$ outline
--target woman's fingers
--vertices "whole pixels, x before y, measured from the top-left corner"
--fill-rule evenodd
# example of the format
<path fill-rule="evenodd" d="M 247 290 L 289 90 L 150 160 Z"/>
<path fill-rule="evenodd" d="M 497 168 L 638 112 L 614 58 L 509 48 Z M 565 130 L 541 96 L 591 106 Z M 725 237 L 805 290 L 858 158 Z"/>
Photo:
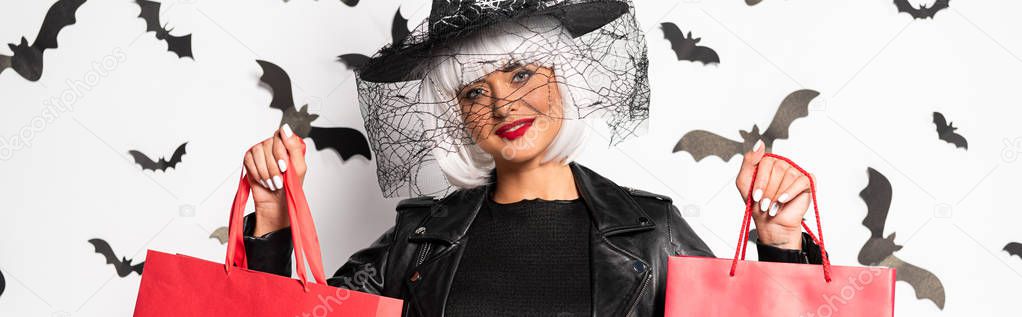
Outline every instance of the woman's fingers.
<path fill-rule="evenodd" d="M 252 151 L 250 150 L 245 153 L 244 161 L 244 165 L 246 169 L 246 176 L 250 181 L 258 184 L 265 187 L 265 186 L 262 182 L 262 180 L 258 174 L 258 170 L 254 161 Z"/>
<path fill-rule="evenodd" d="M 757 167 L 758 164 L 765 154 L 764 145 L 760 139 L 754 146 L 753 150 L 744 154 L 742 164 L 736 181 L 736 185 L 744 201 L 748 198 L 749 186 L 751 182 L 752 176 Z M 759 197 L 754 197 L 757 202 Z"/>
<path fill-rule="evenodd" d="M 810 187 L 810 180 L 808 176 L 803 175 L 799 174 L 788 186 L 784 187 L 778 196 L 778 202 L 782 203 L 786 203 L 798 195 L 809 191 Z"/>
<path fill-rule="evenodd" d="M 270 175 L 268 170 L 266 166 L 266 162 L 264 150 L 262 143 L 260 143 L 253 146 L 250 151 L 253 158 L 254 163 L 256 166 L 256 174 L 260 183 L 265 187 L 271 190 L 273 189 L 272 186 L 269 182 Z"/>
<path fill-rule="evenodd" d="M 277 190 L 283 188 L 283 181 L 273 153 L 273 138 L 268 138 L 261 143 L 264 155 L 263 157 L 269 177 L 267 182 L 271 190 Z"/>
<path fill-rule="evenodd" d="M 775 159 L 771 157 L 763 157 L 757 167 L 755 183 L 753 185 L 753 201 L 762 203 L 767 185 L 770 179 Z"/>
<path fill-rule="evenodd" d="M 275 133 L 273 138 L 272 152 L 276 161 L 276 165 L 281 173 L 287 172 L 289 158 L 288 154 L 280 135 L 277 133 Z"/>
<path fill-rule="evenodd" d="M 774 200 L 778 203 L 787 203 L 794 195 L 788 191 L 792 186 L 799 178 L 803 176 L 799 170 L 795 168 L 791 167 L 786 170 L 785 175 L 778 188 L 777 195 Z"/>
<path fill-rule="evenodd" d="M 785 173 L 789 166 L 785 161 L 775 159 L 770 166 L 761 165 L 761 169 L 760 173 L 762 173 L 764 169 L 770 169 L 769 177 L 764 176 L 766 180 L 766 184 L 763 190 L 763 198 L 760 202 L 760 210 L 764 212 L 769 211 L 769 215 L 773 216 L 776 214 L 777 206 L 775 202 L 776 197 L 780 184 L 784 177 Z"/>
<path fill-rule="evenodd" d="M 306 172 L 306 167 L 304 155 L 304 144 L 300 137 L 295 135 L 291 129 L 286 123 L 279 129 L 278 134 L 281 138 L 284 147 L 291 160 L 285 160 L 290 166 L 286 167 L 292 170 L 300 180 L 303 180 Z"/>

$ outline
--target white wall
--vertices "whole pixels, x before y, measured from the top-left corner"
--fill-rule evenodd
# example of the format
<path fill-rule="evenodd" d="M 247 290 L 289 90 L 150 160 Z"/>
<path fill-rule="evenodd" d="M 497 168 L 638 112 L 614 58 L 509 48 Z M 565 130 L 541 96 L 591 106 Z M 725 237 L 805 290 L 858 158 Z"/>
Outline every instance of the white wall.
<path fill-rule="evenodd" d="M 777 141 L 773 151 L 791 157 L 816 175 L 827 240 L 835 265 L 858 265 L 856 255 L 870 233 L 860 224 L 867 209 L 857 193 L 866 185 L 866 167 L 874 167 L 891 179 L 895 191 L 886 232 L 898 232 L 899 257 L 938 274 L 945 287 L 948 300 L 943 312 L 930 302 L 916 299 L 909 284 L 897 283 L 896 311 L 901 316 L 978 316 L 1010 313 L 1022 287 L 1022 260 L 1000 250 L 1007 242 L 1022 241 L 1017 225 L 1022 219 L 1017 197 L 1022 164 L 1001 154 L 1022 151 L 1004 143 L 1022 137 L 1018 124 L 1022 75 L 1022 26 L 1009 15 L 1022 9 L 1017 1 L 974 2 L 954 1 L 933 20 L 913 20 L 888 1 L 842 1 L 768 0 L 752 8 L 739 1 L 638 1 L 639 20 L 648 33 L 653 98 L 650 134 L 610 149 L 598 135 L 581 162 L 619 183 L 669 195 L 679 207 L 693 205 L 700 211 L 687 219 L 719 256 L 731 257 L 743 205 L 732 182 L 741 159 L 695 161 L 686 153 L 670 153 L 675 143 L 687 130 L 704 129 L 738 138 L 737 130 L 767 125 L 782 97 L 802 87 L 822 92 L 809 116 L 794 123 L 790 140 Z M 180 59 L 148 33 L 133 1 L 89 1 L 79 8 L 78 23 L 60 33 L 59 49 L 47 51 L 43 78 L 32 84 L 9 70 L 0 76 L 0 138 L 28 141 L 32 146 L 11 151 L 0 164 L 0 268 L 8 284 L 0 299 L 0 316 L 122 316 L 132 313 L 140 276 L 118 277 L 86 241 L 103 237 L 121 254 L 141 261 L 147 248 L 182 253 L 222 262 L 225 246 L 207 237 L 214 228 L 225 225 L 244 149 L 272 133 L 281 113 L 268 108 L 270 92 L 258 84 L 260 58 L 282 66 L 295 82 L 295 100 L 322 115 L 316 125 L 361 127 L 352 74 L 334 59 L 339 53 L 370 53 L 389 40 L 390 19 L 399 5 L 414 25 L 430 10 L 426 1 L 364 0 L 354 9 L 335 1 L 165 0 L 163 18 L 177 34 L 192 33 L 196 60 Z M 328 274 L 393 223 L 395 199 L 383 199 L 376 183 L 375 162 L 356 159 L 343 164 L 333 152 L 310 151 L 307 191 L 319 228 Z M 5 0 L 0 15 L 0 41 L 13 42 L 23 35 L 32 40 L 51 1 Z M 719 53 L 722 63 L 717 67 L 677 61 L 657 25 L 673 21 Z M 163 156 L 187 140 L 188 152 L 175 170 L 142 173 L 126 153 L 130 149 Z M 942 111 L 970 141 L 968 152 L 936 139 L 930 112 Z M 70 110 L 44 117 L 44 109 L 62 96 Z M 101 73 L 96 83 L 83 88 L 68 83 Z M 951 207 L 950 217 L 936 217 L 941 206 Z"/>

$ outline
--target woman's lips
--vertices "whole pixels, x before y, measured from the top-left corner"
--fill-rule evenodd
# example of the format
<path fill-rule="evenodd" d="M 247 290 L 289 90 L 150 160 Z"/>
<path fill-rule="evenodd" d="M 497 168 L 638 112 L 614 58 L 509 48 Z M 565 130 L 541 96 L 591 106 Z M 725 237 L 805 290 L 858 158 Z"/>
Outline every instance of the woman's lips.
<path fill-rule="evenodd" d="M 525 133 L 531 126 L 535 118 L 523 118 L 501 126 L 496 130 L 495 134 L 505 139 L 509 140 L 513 140 L 518 138 L 525 134 Z"/>

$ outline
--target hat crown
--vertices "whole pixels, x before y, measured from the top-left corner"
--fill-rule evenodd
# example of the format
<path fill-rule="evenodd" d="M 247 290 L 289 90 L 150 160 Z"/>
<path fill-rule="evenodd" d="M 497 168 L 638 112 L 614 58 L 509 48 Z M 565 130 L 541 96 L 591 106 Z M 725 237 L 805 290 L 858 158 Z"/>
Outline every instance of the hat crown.
<path fill-rule="evenodd" d="M 434 34 L 455 30 L 473 24 L 480 19 L 499 18 L 510 18 L 523 11 L 536 9 L 543 6 L 559 2 L 555 0 L 434 0 L 429 19 L 429 33 Z"/>

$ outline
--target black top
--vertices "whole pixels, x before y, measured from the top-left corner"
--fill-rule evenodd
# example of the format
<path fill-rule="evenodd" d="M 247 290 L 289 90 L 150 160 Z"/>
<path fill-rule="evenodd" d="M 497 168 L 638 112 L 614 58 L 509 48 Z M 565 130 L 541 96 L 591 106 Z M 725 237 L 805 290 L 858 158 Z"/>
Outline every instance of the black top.
<path fill-rule="evenodd" d="M 460 264 L 456 269 L 445 311 L 445 316 L 590 316 L 591 306 L 589 247 L 591 221 L 582 199 L 566 200 L 552 200 L 532 199 L 506 204 L 495 203 L 490 197 L 483 205 L 464 238 L 465 248 Z"/>

